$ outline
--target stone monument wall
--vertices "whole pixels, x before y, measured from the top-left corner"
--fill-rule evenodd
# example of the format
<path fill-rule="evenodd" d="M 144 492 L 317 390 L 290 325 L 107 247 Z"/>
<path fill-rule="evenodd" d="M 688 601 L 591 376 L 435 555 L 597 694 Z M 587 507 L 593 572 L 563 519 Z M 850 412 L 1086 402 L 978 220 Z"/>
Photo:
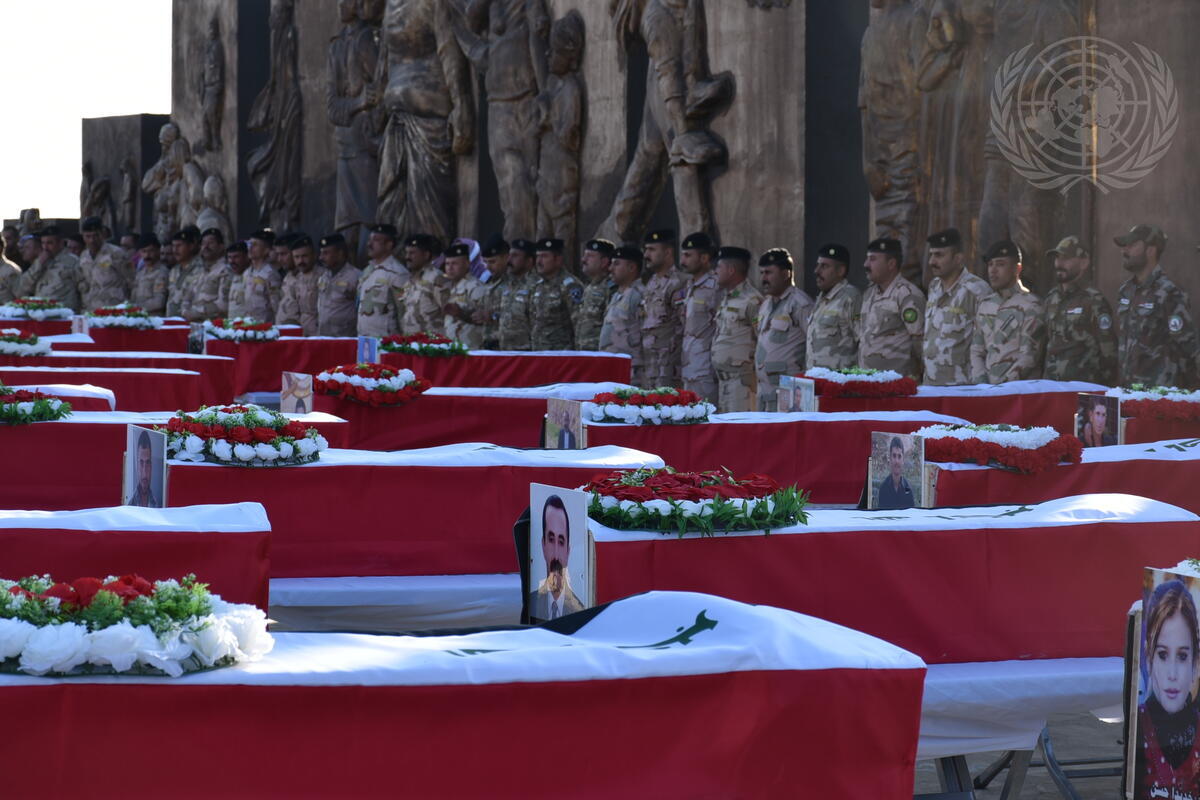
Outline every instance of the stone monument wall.
<path fill-rule="evenodd" d="M 90 169 L 92 186 L 108 177 L 108 211 L 114 218 L 110 221 L 117 236 L 130 230 L 141 231 L 151 229 L 152 199 L 140 191 L 141 177 L 159 156 L 158 135 L 160 127 L 170 118 L 166 115 L 144 114 L 82 119 L 82 163 Z M 126 195 L 131 189 L 132 195 L 131 202 Z"/>

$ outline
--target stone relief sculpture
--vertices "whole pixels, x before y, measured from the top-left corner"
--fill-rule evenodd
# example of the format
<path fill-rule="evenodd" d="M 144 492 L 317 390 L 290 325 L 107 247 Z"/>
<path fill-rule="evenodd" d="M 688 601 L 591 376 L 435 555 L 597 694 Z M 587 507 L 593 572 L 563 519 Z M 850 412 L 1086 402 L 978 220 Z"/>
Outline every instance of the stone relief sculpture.
<path fill-rule="evenodd" d="M 119 200 L 119 209 L 116 232 L 130 232 L 136 230 L 138 226 L 137 213 L 137 194 L 138 190 L 137 173 L 137 168 L 132 157 L 126 157 L 122 162 L 120 169 L 121 173 L 121 192 Z"/>
<path fill-rule="evenodd" d="M 267 141 L 250 152 L 246 164 L 249 177 L 258 197 L 261 221 L 269 224 L 276 230 L 290 230 L 298 227 L 300 216 L 302 160 L 302 104 L 299 81 L 297 55 L 297 33 L 294 21 L 294 0 L 272 0 L 270 17 L 271 55 L 271 76 L 252 105 L 247 126 L 250 130 L 266 134 Z"/>
<path fill-rule="evenodd" d="M 571 259 L 578 251 L 576 243 L 576 224 L 580 184 L 580 154 L 582 146 L 585 102 L 583 82 L 580 72 L 585 39 L 584 20 L 577 10 L 573 10 L 552 24 L 549 39 L 548 76 L 545 89 L 537 99 L 537 124 L 540 142 L 540 158 L 536 184 L 538 203 L 536 235 L 557 237 L 565 241 L 565 251 Z"/>
<path fill-rule="evenodd" d="M 367 89 L 374 78 L 379 59 L 382 0 L 339 0 L 339 12 L 343 27 L 331 40 L 328 50 L 327 110 L 334 129 L 334 139 L 337 150 L 335 231 L 343 233 L 353 250 L 360 251 L 365 244 L 365 227 L 375 221 L 379 168 L 378 155 L 384 119 L 381 109 L 367 106 Z"/>
<path fill-rule="evenodd" d="M 191 157 L 190 148 L 186 139 L 181 139 L 182 146 L 179 151 L 184 157 L 182 169 L 182 178 L 179 188 L 179 194 L 177 216 L 177 227 L 181 228 L 185 226 L 195 224 L 204 201 L 204 189 L 205 177 L 204 173 L 198 165 Z"/>
<path fill-rule="evenodd" d="M 90 160 L 85 160 L 81 167 L 81 180 L 79 202 L 81 218 L 90 215 L 84 212 L 86 210 L 93 180 L 93 167 Z"/>
<path fill-rule="evenodd" d="M 733 96 L 733 76 L 727 72 L 714 76 L 708 72 L 704 0 L 610 0 L 610 9 L 623 47 L 628 38 L 639 37 L 645 42 L 650 58 L 642 126 L 636 151 L 626 173 L 624 183 L 600 232 L 625 241 L 638 239 L 670 176 L 673 183 L 681 230 L 712 231 L 710 203 L 703 168 L 726 157 L 724 145 L 705 127 L 710 117 Z"/>
<path fill-rule="evenodd" d="M 221 231 L 226 242 L 233 242 L 233 230 L 227 215 L 227 197 L 223 181 L 218 175 L 209 175 L 203 183 L 203 205 L 195 221 L 196 226 L 202 231 L 215 227 Z"/>
<path fill-rule="evenodd" d="M 221 145 L 220 131 L 224 106 L 225 78 L 225 56 L 223 44 L 220 38 L 219 18 L 214 14 L 209 23 L 208 38 L 205 48 L 203 66 L 200 76 L 199 94 L 201 101 L 201 113 L 203 128 L 203 149 L 209 151 L 219 149 Z"/>
<path fill-rule="evenodd" d="M 550 230 L 539 227 L 538 200 L 535 187 L 539 170 L 538 139 L 535 135 L 538 95 L 547 85 L 546 45 L 550 19 L 544 0 L 468 0 L 464 19 L 454 18 L 454 29 L 461 48 L 483 76 L 488 102 L 488 149 L 497 181 L 501 209 L 504 215 L 503 235 L 509 239 L 547 234 Z"/>
<path fill-rule="evenodd" d="M 161 156 L 142 177 L 141 191 L 153 195 L 153 226 L 155 234 L 163 241 L 168 241 L 178 227 L 180 197 L 183 190 L 184 166 L 190 159 L 190 148 L 186 140 L 181 137 L 179 129 L 173 122 L 168 122 L 160 128 L 159 140 L 161 147 Z"/>
<path fill-rule="evenodd" d="M 380 157 L 377 217 L 396 224 L 403 233 L 424 232 L 448 241 L 455 231 L 457 209 L 456 156 L 470 152 L 474 142 L 474 99 L 470 88 L 468 63 L 453 34 L 450 4 L 437 0 L 387 0 L 382 26 L 382 46 L 375 80 L 368 92 L 368 107 L 381 103 L 388 116 Z"/>
<path fill-rule="evenodd" d="M 37 208 L 21 209 L 20 215 L 19 232 L 22 236 L 39 231 L 42 227 L 42 220 L 40 216 L 40 209 Z"/>

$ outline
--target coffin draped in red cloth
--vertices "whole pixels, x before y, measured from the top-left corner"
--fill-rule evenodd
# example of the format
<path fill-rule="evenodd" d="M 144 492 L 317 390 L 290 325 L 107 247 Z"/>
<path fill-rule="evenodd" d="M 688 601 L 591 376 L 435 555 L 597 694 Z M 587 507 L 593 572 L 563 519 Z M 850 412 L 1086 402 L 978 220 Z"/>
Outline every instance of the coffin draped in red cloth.
<path fill-rule="evenodd" d="M 6 387 L 18 390 L 35 391 L 64 401 L 70 404 L 73 411 L 115 411 L 115 394 L 109 390 L 91 385 L 83 384 L 78 385 L 59 383 L 57 384 L 26 384 Z"/>
<path fill-rule="evenodd" d="M 1141 444 L 1172 440 L 1200 438 L 1200 420 L 1189 421 L 1156 419 L 1152 417 L 1123 418 L 1124 444 Z"/>
<path fill-rule="evenodd" d="M 188 370 L 172 370 L 84 367 L 80 368 L 60 367 L 7 367 L 0 364 L 0 381 L 7 385 L 26 384 L 86 383 L 109 389 L 114 393 L 118 410 L 140 412 L 199 408 L 203 394 L 203 378 L 199 372 Z"/>
<path fill-rule="evenodd" d="M 58 320 L 45 320 L 39 321 L 22 319 L 18 320 L 10 319 L 0 319 L 0 328 L 16 328 L 40 337 L 71 334 L 72 319 Z"/>
<path fill-rule="evenodd" d="M 463 445 L 387 454 L 362 451 L 326 451 L 315 465 L 270 469 L 241 468 L 171 462 L 169 468 L 169 504 L 186 505 L 254 500 L 264 504 L 272 523 L 272 577 L 306 577 L 398 575 L 439 575 L 512 572 L 517 570 L 511 527 L 529 503 L 529 482 L 576 488 L 598 473 L 613 469 L 663 465 L 655 456 L 619 448 L 599 448 L 588 451 L 513 451 L 486 445 Z"/>
<path fill-rule="evenodd" d="M 332 367 L 355 362 L 358 340 L 350 338 L 282 338 L 268 342 L 236 342 L 224 340 L 208 340 L 206 347 L 207 353 L 235 358 L 234 389 L 235 395 L 256 391 L 279 391 L 281 386 L 281 373 L 285 371 L 315 374 Z"/>
<path fill-rule="evenodd" d="M 188 349 L 188 339 L 189 329 L 185 326 L 170 326 L 154 329 L 140 329 L 113 326 L 107 327 L 89 327 L 87 335 L 93 342 L 53 342 L 54 349 L 65 351 L 95 351 L 108 352 L 131 351 L 173 353 L 186 353 Z"/>
<path fill-rule="evenodd" d="M 207 404 L 226 403 L 233 399 L 233 375 L 234 361 L 228 358 L 180 353 L 126 352 L 109 353 L 56 350 L 47 356 L 23 357 L 0 355 L 0 371 L 5 367 L 85 367 L 173 369 L 198 371 L 202 376 L 200 401 Z"/>
<path fill-rule="evenodd" d="M 269 521 L 259 504 L 246 503 L 238 505 L 164 509 L 120 507 L 68 512 L 34 512 L 0 511 L 0 577 L 12 580 L 31 575 L 47 574 L 68 582 L 80 577 L 104 578 L 110 575 L 137 574 L 149 580 L 177 579 L 192 573 L 228 602 L 254 604 L 267 611 L 269 590 Z"/>
<path fill-rule="evenodd" d="M 385 352 L 379 356 L 382 363 L 408 369 L 430 381 L 431 385 L 445 387 L 527 387 L 570 382 L 615 382 L 628 384 L 631 373 L 631 358 L 616 354 L 574 351 L 517 353 L 480 351 L 459 357 L 427 357 Z"/>
<path fill-rule="evenodd" d="M 1128 495 L 1090 495 L 1038 506 L 878 512 L 819 510 L 811 512 L 810 524 L 774 532 L 710 537 L 625 533 L 591 523 L 596 540 L 597 601 L 601 602 L 648 590 L 695 591 L 798 611 L 862 631 L 914 652 L 930 663 L 1108 656 L 1123 654 L 1125 628 L 1119 623 L 1140 593 L 1143 566 L 1173 564 L 1200 553 L 1200 519 L 1180 509 Z"/>

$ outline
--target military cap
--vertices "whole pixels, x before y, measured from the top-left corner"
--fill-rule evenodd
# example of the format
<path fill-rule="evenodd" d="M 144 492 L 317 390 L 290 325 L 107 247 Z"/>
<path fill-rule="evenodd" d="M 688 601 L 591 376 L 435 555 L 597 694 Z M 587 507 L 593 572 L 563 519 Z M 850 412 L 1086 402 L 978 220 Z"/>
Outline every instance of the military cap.
<path fill-rule="evenodd" d="M 82 235 L 78 233 L 72 233 L 67 235 L 67 239 L 81 245 L 85 243 L 84 242 Z"/>
<path fill-rule="evenodd" d="M 986 263 L 994 259 L 1009 257 L 1013 258 L 1018 262 L 1022 262 L 1022 254 L 1020 248 L 1014 243 L 1008 240 L 1003 240 L 993 244 L 983 256 L 983 261 Z"/>
<path fill-rule="evenodd" d="M 955 228 L 948 228 L 948 229 L 934 233 L 927 238 L 927 244 L 932 247 L 939 248 L 949 247 L 962 248 L 962 238 L 960 232 Z"/>
<path fill-rule="evenodd" d="M 80 221 L 80 230 L 83 232 L 94 232 L 101 231 L 104 227 L 101 219 L 97 216 L 90 216 Z"/>
<path fill-rule="evenodd" d="M 669 243 L 674 243 L 676 239 L 676 235 L 674 229 L 659 229 L 647 233 L 642 244 Z"/>
<path fill-rule="evenodd" d="M 195 236 L 197 240 L 200 238 L 200 229 L 194 224 L 189 224 L 185 226 L 180 230 L 191 232 L 191 234 Z"/>
<path fill-rule="evenodd" d="M 224 236 L 221 230 L 217 228 L 209 228 L 204 230 L 201 234 L 202 239 L 210 235 L 216 237 L 217 241 L 224 244 Z"/>
<path fill-rule="evenodd" d="M 899 240 L 888 237 L 881 237 L 871 241 L 868 245 L 866 249 L 868 253 L 881 253 L 893 257 L 898 261 L 902 260 L 903 254 L 903 248 Z"/>
<path fill-rule="evenodd" d="M 319 242 L 320 248 L 335 246 L 345 246 L 346 243 L 345 238 L 341 233 L 332 233 L 322 237 Z"/>
<path fill-rule="evenodd" d="M 251 234 L 250 238 L 259 240 L 269 245 L 273 244 L 276 238 L 276 234 L 269 228 L 265 228 L 256 231 Z"/>
<path fill-rule="evenodd" d="M 552 238 L 543 238 L 538 241 L 536 245 L 536 251 L 541 252 L 562 253 L 564 248 L 564 243 L 562 239 Z"/>
<path fill-rule="evenodd" d="M 850 262 L 850 252 L 848 248 L 840 244 L 830 243 L 822 246 L 818 251 L 818 257 L 823 257 L 828 258 L 848 266 Z"/>
<path fill-rule="evenodd" d="M 237 252 L 246 253 L 248 252 L 248 247 L 244 241 L 234 241 L 226 247 L 226 254 Z"/>
<path fill-rule="evenodd" d="M 430 253 L 436 253 L 441 251 L 440 242 L 437 237 L 429 234 L 421 233 L 411 234 L 405 241 L 405 246 L 414 247 L 424 250 Z M 392 228 L 393 232 L 396 229 Z"/>
<path fill-rule="evenodd" d="M 793 259 L 789 252 L 786 248 L 771 248 L 762 254 L 759 260 L 759 266 L 776 266 L 790 270 L 793 269 Z"/>
<path fill-rule="evenodd" d="M 1078 257 L 1085 257 L 1089 255 L 1088 251 L 1082 246 L 1078 236 L 1071 235 L 1064 238 L 1053 248 L 1047 251 L 1046 255 L 1057 255 L 1069 258 Z"/>
<path fill-rule="evenodd" d="M 501 255 L 507 255 L 510 247 L 500 234 L 493 234 L 481 249 L 481 255 L 484 257 L 493 257 Z"/>
<path fill-rule="evenodd" d="M 510 249 L 515 250 L 519 250 L 529 255 L 534 255 L 536 252 L 536 246 L 532 241 L 521 238 L 515 238 L 510 244 Z"/>
<path fill-rule="evenodd" d="M 448 258 L 451 257 L 469 257 L 471 248 L 468 244 L 462 243 L 455 243 L 452 244 L 444 250 L 443 255 Z"/>
<path fill-rule="evenodd" d="M 615 244 L 607 239 L 597 238 L 588 241 L 585 245 L 585 249 L 599 253 L 603 256 L 612 259 L 617 248 Z"/>
<path fill-rule="evenodd" d="M 292 232 L 285 232 L 277 237 L 274 242 L 274 246 L 279 247 L 281 246 L 290 248 L 292 242 L 296 236 L 296 233 Z"/>
<path fill-rule="evenodd" d="M 313 247 L 313 240 L 307 233 L 299 232 L 292 235 L 289 239 L 289 245 L 292 250 L 296 250 L 300 249 Z"/>
<path fill-rule="evenodd" d="M 723 259 L 740 260 L 748 263 L 752 260 L 752 255 L 750 251 L 744 248 L 735 246 L 724 246 L 718 249 L 716 257 L 718 261 Z"/>
<path fill-rule="evenodd" d="M 643 254 L 642 250 L 635 246 L 629 245 L 622 245 L 614 249 L 612 257 L 615 261 L 616 259 L 634 262 L 641 267 L 643 260 Z"/>
<path fill-rule="evenodd" d="M 172 241 L 181 241 L 187 243 L 197 243 L 199 238 L 197 234 L 188 228 L 185 227 L 175 233 L 172 237 Z"/>
<path fill-rule="evenodd" d="M 368 232 L 374 234 L 378 234 L 389 237 L 394 242 L 399 238 L 399 234 L 395 226 L 389 223 L 376 223 L 368 226 Z"/>
<path fill-rule="evenodd" d="M 696 232 L 686 237 L 681 244 L 681 250 L 699 250 L 711 253 L 715 248 L 714 243 L 708 234 L 701 232 Z"/>
<path fill-rule="evenodd" d="M 1142 241 L 1149 245 L 1156 246 L 1160 252 L 1165 248 L 1167 241 L 1165 233 L 1157 226 L 1145 224 L 1137 224 L 1129 232 L 1122 236 L 1115 237 L 1114 242 L 1119 246 L 1124 247 L 1138 241 Z"/>
<path fill-rule="evenodd" d="M 158 238 L 153 232 L 141 234 L 138 238 L 137 245 L 139 249 L 151 246 L 161 246 L 160 240 Z"/>
<path fill-rule="evenodd" d="M 62 232 L 59 226 L 53 224 L 45 226 L 39 231 L 37 233 L 39 237 L 52 236 L 63 236 Z"/>

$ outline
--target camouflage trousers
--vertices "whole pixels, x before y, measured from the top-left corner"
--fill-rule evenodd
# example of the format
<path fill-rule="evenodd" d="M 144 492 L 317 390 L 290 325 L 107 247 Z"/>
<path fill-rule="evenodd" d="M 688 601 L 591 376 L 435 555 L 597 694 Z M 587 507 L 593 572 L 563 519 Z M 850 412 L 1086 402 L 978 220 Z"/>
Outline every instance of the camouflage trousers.
<path fill-rule="evenodd" d="M 648 352 L 643 355 L 644 363 L 643 367 L 644 381 L 643 388 L 673 387 L 678 388 L 681 384 L 679 350 L 662 352 Z"/>
<path fill-rule="evenodd" d="M 779 383 L 780 373 L 766 375 L 769 380 L 760 382 L 757 388 L 757 410 L 761 412 L 774 412 L 778 410 L 778 398 L 777 391 Z"/>
<path fill-rule="evenodd" d="M 754 410 L 752 404 L 755 375 L 753 363 L 747 363 L 741 368 L 726 369 L 714 368 L 715 375 L 718 383 L 717 396 L 718 413 L 743 412 Z"/>

